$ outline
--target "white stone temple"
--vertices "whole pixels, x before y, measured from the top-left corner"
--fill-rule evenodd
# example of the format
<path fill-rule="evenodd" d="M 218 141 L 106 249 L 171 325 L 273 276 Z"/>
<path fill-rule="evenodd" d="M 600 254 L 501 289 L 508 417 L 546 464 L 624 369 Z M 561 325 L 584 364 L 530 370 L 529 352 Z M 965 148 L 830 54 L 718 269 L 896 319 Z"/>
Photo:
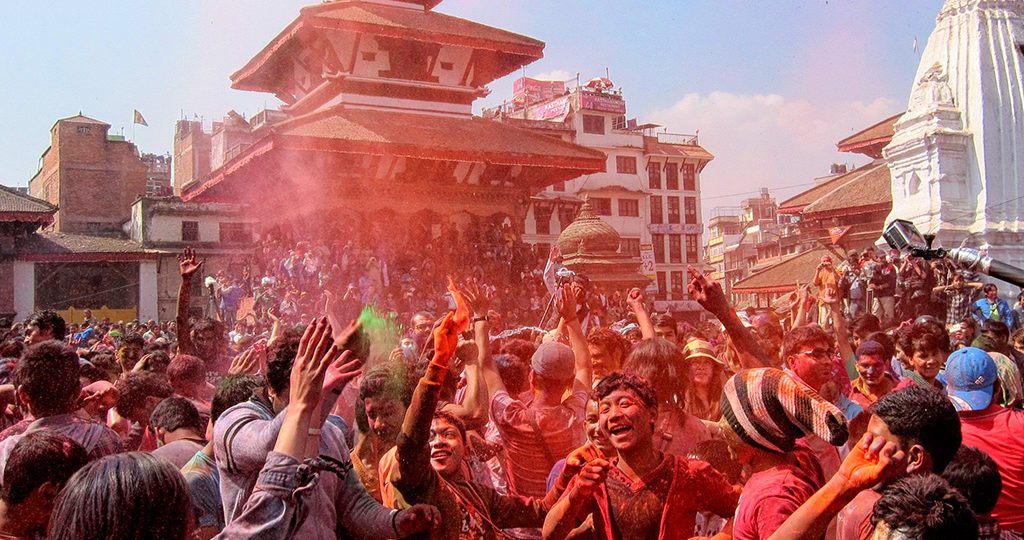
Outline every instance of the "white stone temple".
<path fill-rule="evenodd" d="M 990 256 L 1024 268 L 1024 76 L 1024 0 L 946 0 L 937 18 L 936 25 L 922 54 L 906 113 L 895 123 L 895 135 L 883 153 L 891 170 L 893 208 L 885 223 L 897 218 L 912 220 L 921 232 L 937 234 L 936 246 L 957 247 L 966 239 L 967 247 L 989 246 Z"/>

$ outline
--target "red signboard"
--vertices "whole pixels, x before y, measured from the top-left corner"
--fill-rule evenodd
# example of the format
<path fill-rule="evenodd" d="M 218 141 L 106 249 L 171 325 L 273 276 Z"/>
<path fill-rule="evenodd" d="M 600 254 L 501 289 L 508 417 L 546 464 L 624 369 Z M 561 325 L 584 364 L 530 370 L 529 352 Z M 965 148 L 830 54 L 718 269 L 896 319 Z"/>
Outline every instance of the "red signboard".
<path fill-rule="evenodd" d="M 580 96 L 581 101 L 580 106 L 583 109 L 621 114 L 625 114 L 625 103 L 621 96 L 616 95 L 584 92 Z"/>
<path fill-rule="evenodd" d="M 564 96 L 539 105 L 529 107 L 526 116 L 528 120 L 538 120 L 561 119 L 569 112 L 569 96 Z"/>
<path fill-rule="evenodd" d="M 532 103 L 546 100 L 565 93 L 565 83 L 561 81 L 546 81 L 533 79 L 526 77 L 522 77 L 514 81 L 513 90 L 513 99 L 517 101 L 527 101 Z"/>

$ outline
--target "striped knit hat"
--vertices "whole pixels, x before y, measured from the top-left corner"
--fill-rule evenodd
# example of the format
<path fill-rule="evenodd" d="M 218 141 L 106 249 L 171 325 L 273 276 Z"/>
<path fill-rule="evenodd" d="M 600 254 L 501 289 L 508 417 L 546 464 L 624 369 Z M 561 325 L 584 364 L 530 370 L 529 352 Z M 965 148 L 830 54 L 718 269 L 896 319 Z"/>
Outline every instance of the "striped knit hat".
<path fill-rule="evenodd" d="M 781 370 L 772 368 L 758 368 L 739 371 L 726 382 L 720 401 L 723 416 L 733 431 L 746 443 L 765 450 L 782 453 L 792 450 L 797 439 L 813 434 L 835 446 L 844 444 L 849 436 L 846 420 L 840 410 L 808 387 Z"/>

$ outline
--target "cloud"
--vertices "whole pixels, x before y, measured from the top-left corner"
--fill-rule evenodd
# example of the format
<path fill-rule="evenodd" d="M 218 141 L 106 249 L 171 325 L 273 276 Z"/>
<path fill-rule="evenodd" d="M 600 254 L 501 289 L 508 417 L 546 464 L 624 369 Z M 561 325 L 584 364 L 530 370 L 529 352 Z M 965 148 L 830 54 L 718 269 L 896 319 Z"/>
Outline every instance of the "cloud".
<path fill-rule="evenodd" d="M 888 98 L 879 98 L 868 103 L 857 101 L 838 101 L 818 103 L 803 99 L 791 99 L 775 94 L 738 94 L 722 91 L 714 91 L 705 95 L 694 93 L 686 94 L 669 108 L 650 112 L 642 119 L 666 126 L 670 132 L 699 133 L 700 144 L 716 157 L 700 175 L 705 215 L 712 208 L 719 206 L 734 206 L 761 187 L 771 187 L 780 202 L 808 187 L 783 188 L 799 184 L 806 184 L 827 173 L 831 163 L 863 164 L 869 160 L 865 156 L 837 152 L 835 144 L 840 140 L 902 110 L 903 104 Z"/>
<path fill-rule="evenodd" d="M 537 74 L 527 74 L 530 78 L 539 80 L 560 81 L 567 81 L 575 78 L 575 73 L 570 73 L 568 70 L 557 69 Z"/>

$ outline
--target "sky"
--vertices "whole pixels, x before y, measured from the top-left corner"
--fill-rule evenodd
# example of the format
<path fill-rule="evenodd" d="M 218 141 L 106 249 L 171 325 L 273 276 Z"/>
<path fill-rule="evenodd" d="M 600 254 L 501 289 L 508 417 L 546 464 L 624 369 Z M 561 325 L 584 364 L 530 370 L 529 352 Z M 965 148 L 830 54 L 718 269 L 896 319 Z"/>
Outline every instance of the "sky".
<path fill-rule="evenodd" d="M 730 206 L 768 186 L 780 201 L 802 191 L 834 163 L 865 164 L 867 157 L 836 152 L 835 142 L 905 108 L 921 52 L 934 26 L 942 0 L 678 0 L 670 1 L 632 0 L 446 0 L 435 10 L 544 40 L 544 58 L 526 67 L 528 77 L 573 79 L 578 71 L 583 80 L 608 73 L 627 99 L 627 116 L 663 125 L 672 133 L 699 133 L 701 145 L 716 156 L 701 175 L 703 208 Z M 170 153 L 175 120 L 200 116 L 207 126 L 231 109 L 247 115 L 281 104 L 273 95 L 232 90 L 228 78 L 288 24 L 310 0 L 182 0 L 85 2 L 61 0 L 51 2 L 16 2 L 6 6 L 0 39 L 0 100 L 7 104 L 0 116 L 8 127 L 0 131 L 0 184 L 24 186 L 37 170 L 55 120 L 80 113 L 112 124 L 111 133 L 122 133 L 135 141 L 141 152 Z M 491 95 L 478 101 L 476 110 L 508 99 L 518 72 L 489 84 Z M 132 109 L 139 109 L 150 127 L 132 126 Z"/>

